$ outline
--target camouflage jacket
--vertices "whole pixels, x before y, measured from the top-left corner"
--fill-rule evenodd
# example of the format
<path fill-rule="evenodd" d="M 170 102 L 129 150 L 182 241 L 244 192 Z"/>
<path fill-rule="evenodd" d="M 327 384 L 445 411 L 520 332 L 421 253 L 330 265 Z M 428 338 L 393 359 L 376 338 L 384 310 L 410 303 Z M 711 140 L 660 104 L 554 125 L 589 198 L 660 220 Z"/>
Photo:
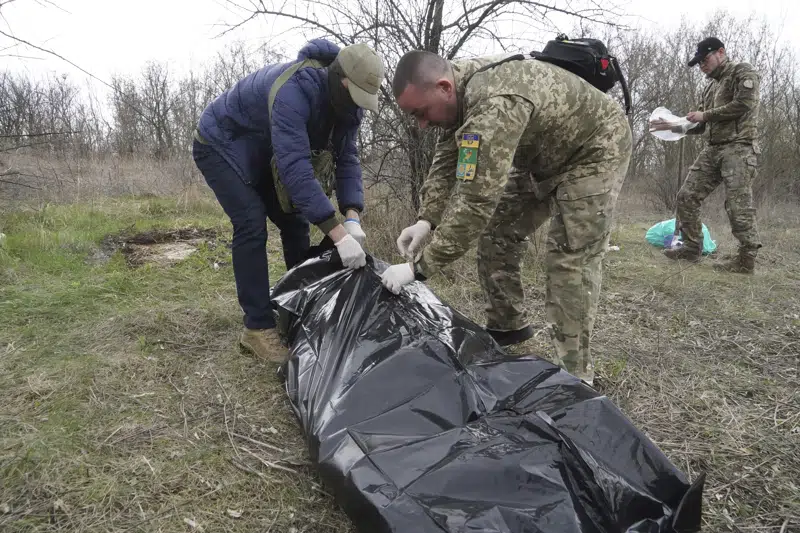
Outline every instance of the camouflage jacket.
<path fill-rule="evenodd" d="M 759 100 L 759 91 L 760 77 L 757 71 L 747 62 L 736 63 L 727 61 L 710 74 L 711 81 L 705 88 L 699 110 L 704 112 L 705 122 L 687 132 L 691 134 L 701 134 L 707 131 L 709 144 L 746 143 L 751 144 L 756 140 Z"/>
<path fill-rule="evenodd" d="M 421 191 L 422 201 L 419 218 L 429 221 L 435 229 L 433 241 L 425 248 L 416 269 L 427 277 L 464 254 L 488 224 L 507 182 L 509 172 L 512 168 L 531 173 L 546 195 L 561 181 L 618 169 L 621 160 L 630 157 L 630 128 L 621 107 L 609 97 L 579 77 L 556 66 L 535 60 L 515 60 L 478 72 L 481 67 L 497 61 L 497 56 L 452 62 L 459 107 L 457 126 L 443 132 L 437 144 L 430 170 Z"/>

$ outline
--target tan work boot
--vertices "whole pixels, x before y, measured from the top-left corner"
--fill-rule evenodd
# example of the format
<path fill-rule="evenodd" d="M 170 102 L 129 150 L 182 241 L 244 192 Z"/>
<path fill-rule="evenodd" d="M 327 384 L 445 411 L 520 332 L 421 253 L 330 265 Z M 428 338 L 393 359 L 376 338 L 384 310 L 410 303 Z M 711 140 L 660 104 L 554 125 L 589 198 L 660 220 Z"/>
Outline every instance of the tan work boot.
<path fill-rule="evenodd" d="M 665 256 L 671 259 L 676 260 L 682 259 L 693 262 L 698 262 L 701 260 L 702 254 L 700 247 L 695 247 L 691 245 L 684 245 L 680 247 L 667 249 L 663 252 Z"/>
<path fill-rule="evenodd" d="M 288 355 L 288 350 L 283 344 L 277 329 L 273 328 L 269 329 L 252 329 L 244 328 L 240 338 L 240 344 L 255 355 L 259 359 L 270 362 L 281 363 L 287 359 Z"/>
<path fill-rule="evenodd" d="M 738 256 L 734 256 L 734 257 L 725 261 L 713 265 L 714 270 L 721 272 L 749 274 L 754 274 L 756 253 L 740 248 Z"/>

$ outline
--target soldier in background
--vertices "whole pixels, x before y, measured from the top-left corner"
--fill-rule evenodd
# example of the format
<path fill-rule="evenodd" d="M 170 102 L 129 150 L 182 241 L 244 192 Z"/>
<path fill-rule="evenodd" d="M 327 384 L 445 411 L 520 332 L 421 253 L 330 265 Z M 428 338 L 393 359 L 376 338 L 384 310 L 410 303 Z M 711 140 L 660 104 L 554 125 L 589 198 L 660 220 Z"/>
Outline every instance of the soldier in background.
<path fill-rule="evenodd" d="M 759 75 L 750 64 L 743 62 L 736 63 L 728 60 L 723 42 L 713 36 L 699 42 L 695 55 L 688 63 L 689 68 L 699 63 L 699 69 L 711 80 L 704 91 L 699 110 L 688 113 L 686 119 L 698 125 L 686 131 L 687 135 L 708 132 L 708 143 L 693 164 L 677 198 L 677 220 L 683 236 L 683 247 L 665 250 L 665 255 L 672 259 L 700 260 L 703 248 L 700 214 L 702 202 L 723 182 L 726 189 L 725 205 L 733 234 L 740 242 L 738 255 L 729 261 L 714 265 L 716 270 L 743 273 L 753 273 L 758 249 L 762 247 L 756 227 L 756 211 L 753 204 L 752 186 L 757 174 L 759 148 L 756 141 L 759 98 Z M 653 123 L 650 129 L 657 130 L 673 129 L 670 124 Z"/>
<path fill-rule="evenodd" d="M 591 385 L 595 373 L 590 354 L 590 338 L 595 318 L 602 276 L 602 262 L 609 239 L 614 208 L 630 161 L 632 136 L 625 114 L 613 100 L 578 76 L 556 66 L 535 60 L 496 61 L 486 58 L 450 62 L 430 52 L 411 51 L 398 62 L 392 90 L 399 106 L 417 119 L 421 128 L 432 125 L 444 128 L 422 193 L 423 199 L 418 222 L 402 231 L 397 243 L 402 255 L 414 260 L 387 268 L 382 277 L 382 284 L 397 294 L 407 283 L 428 278 L 461 256 L 478 240 L 479 277 L 487 304 L 487 329 L 501 345 L 519 343 L 534 335 L 523 314 L 523 290 L 520 273 L 527 237 L 555 213 L 548 233 L 546 259 L 547 283 L 546 320 L 558 364 Z M 420 244 L 433 230 L 433 240 L 419 253 Z"/>

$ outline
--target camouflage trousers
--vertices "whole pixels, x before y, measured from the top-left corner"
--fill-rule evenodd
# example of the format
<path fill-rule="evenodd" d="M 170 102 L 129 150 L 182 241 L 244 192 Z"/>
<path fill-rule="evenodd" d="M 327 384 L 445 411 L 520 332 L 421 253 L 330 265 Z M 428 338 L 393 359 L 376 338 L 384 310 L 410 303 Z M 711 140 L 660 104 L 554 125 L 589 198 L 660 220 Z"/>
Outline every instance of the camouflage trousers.
<path fill-rule="evenodd" d="M 492 218 L 480 238 L 478 246 L 478 273 L 486 302 L 487 328 L 504 331 L 515 330 L 528 324 L 523 310 L 524 294 L 521 277 L 521 268 L 529 237 L 546 221 L 551 220 L 546 245 L 546 324 L 556 356 L 555 362 L 574 375 L 591 382 L 595 374 L 590 351 L 590 340 L 596 315 L 602 278 L 602 264 L 610 237 L 613 213 L 629 162 L 627 158 L 615 170 L 587 176 L 573 177 L 566 175 L 555 191 L 543 198 L 537 198 L 531 174 L 517 171 L 513 172 Z"/>
<path fill-rule="evenodd" d="M 677 196 L 677 217 L 684 241 L 688 245 L 702 249 L 703 243 L 702 225 L 700 217 L 702 203 L 722 182 L 726 190 L 725 206 L 733 234 L 743 250 L 755 256 L 761 245 L 756 226 L 756 211 L 753 204 L 752 186 L 757 174 L 757 152 L 751 144 L 727 144 L 705 147 L 691 167 L 687 177 Z"/>

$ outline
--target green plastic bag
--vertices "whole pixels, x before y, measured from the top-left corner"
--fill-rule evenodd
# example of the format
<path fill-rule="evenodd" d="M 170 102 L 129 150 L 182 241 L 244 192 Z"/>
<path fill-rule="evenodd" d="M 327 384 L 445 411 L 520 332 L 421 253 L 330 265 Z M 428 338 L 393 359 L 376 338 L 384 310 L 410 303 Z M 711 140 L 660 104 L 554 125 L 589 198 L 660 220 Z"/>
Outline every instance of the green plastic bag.
<path fill-rule="evenodd" d="M 676 219 L 672 218 L 658 223 L 651 227 L 647 232 L 645 238 L 651 244 L 660 248 L 664 248 L 669 239 L 674 235 L 675 229 Z M 716 243 L 713 241 L 706 225 L 702 223 L 703 243 L 703 254 L 709 254 L 714 252 L 717 247 Z"/>

